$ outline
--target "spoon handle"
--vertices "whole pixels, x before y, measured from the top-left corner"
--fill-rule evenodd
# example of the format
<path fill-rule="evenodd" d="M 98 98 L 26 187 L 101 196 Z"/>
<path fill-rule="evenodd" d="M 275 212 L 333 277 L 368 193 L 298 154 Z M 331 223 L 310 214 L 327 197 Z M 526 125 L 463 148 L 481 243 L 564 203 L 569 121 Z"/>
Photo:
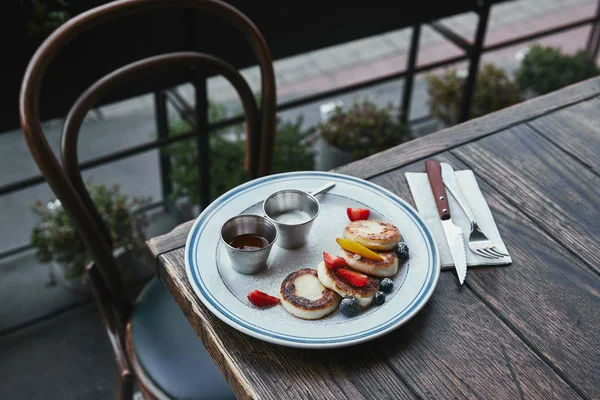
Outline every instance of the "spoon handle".
<path fill-rule="evenodd" d="M 335 186 L 335 182 L 331 182 L 314 191 L 313 191 L 309 193 L 313 196 L 315 196 L 321 193 L 328 191 Z"/>

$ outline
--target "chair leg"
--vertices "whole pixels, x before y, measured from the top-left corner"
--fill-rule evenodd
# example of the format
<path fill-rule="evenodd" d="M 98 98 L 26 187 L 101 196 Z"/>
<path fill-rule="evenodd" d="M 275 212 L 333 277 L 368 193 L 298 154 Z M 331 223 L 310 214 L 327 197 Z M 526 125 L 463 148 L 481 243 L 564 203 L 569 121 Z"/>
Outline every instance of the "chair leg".
<path fill-rule="evenodd" d="M 132 400 L 133 398 L 134 382 L 131 376 L 124 377 L 118 374 L 117 381 L 117 400 Z"/>

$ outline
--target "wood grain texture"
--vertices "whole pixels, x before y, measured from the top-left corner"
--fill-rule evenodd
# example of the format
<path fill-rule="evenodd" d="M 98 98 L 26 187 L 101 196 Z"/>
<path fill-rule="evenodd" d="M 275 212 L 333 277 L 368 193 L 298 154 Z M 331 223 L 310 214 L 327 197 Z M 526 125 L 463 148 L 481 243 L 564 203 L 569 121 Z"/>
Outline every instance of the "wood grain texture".
<path fill-rule="evenodd" d="M 590 169 L 600 175 L 600 125 L 599 121 L 600 99 L 596 98 L 575 104 L 566 108 L 531 121 L 527 123 L 540 134 L 577 159 Z"/>
<path fill-rule="evenodd" d="M 459 170 L 465 161 L 475 172 L 514 262 L 510 267 L 482 267 L 471 270 L 465 287 L 458 287 L 452 273 L 443 273 L 437 289 L 427 306 L 405 326 L 378 340 L 349 348 L 320 351 L 293 349 L 268 344 L 239 333 L 214 317 L 196 298 L 185 274 L 182 248 L 192 223 L 147 245 L 150 254 L 158 261 L 161 280 L 166 284 L 236 394 L 242 398 L 299 398 L 583 398 L 600 398 L 600 347 L 597 342 L 600 325 L 600 229 L 596 211 L 600 205 L 599 177 L 581 164 L 596 165 L 591 149 L 597 139 L 590 123 L 581 143 L 560 144 L 567 139 L 568 122 L 560 129 L 539 129 L 550 124 L 541 117 L 563 107 L 566 114 L 584 113 L 591 122 L 590 110 L 582 111 L 568 105 L 597 96 L 600 92 L 600 77 L 531 101 L 416 140 L 342 168 L 337 171 L 361 177 L 379 176 L 374 181 L 412 201 L 403 174 L 407 170 L 425 171 L 421 161 L 402 170 L 388 171 L 451 149 L 436 159 L 449 162 Z M 531 125 L 550 141 L 520 122 L 538 117 Z M 577 159 L 562 153 L 553 143 L 563 147 Z"/>
<path fill-rule="evenodd" d="M 160 256 L 161 264 L 165 270 L 162 274 L 165 283 L 237 396 L 244 398 L 278 399 L 285 393 L 286 398 L 342 398 L 355 399 L 370 398 L 374 395 L 381 398 L 414 398 L 415 396 L 385 364 L 377 362 L 376 357 L 369 354 L 366 348 L 358 345 L 352 352 L 344 351 L 322 351 L 311 352 L 299 349 L 292 349 L 266 343 L 245 335 L 231 328 L 212 315 L 199 301 L 188 282 L 183 266 L 184 249 L 178 249 Z"/>
<path fill-rule="evenodd" d="M 600 178 L 587 169 L 580 163 L 561 152 L 558 148 L 524 124 L 493 136 L 451 151 L 472 168 L 477 176 L 498 188 L 505 197 L 551 235 L 575 253 L 595 271 L 600 274 L 600 221 L 598 210 L 600 206 Z"/>
<path fill-rule="evenodd" d="M 149 239 L 146 243 L 146 257 L 147 261 L 154 269 L 158 274 L 159 270 L 157 260 L 160 255 L 178 248 L 184 247 L 187 239 L 188 234 L 195 220 L 191 220 L 177 226 L 171 231 L 165 234 Z"/>
<path fill-rule="evenodd" d="M 441 274 L 439 285 L 430 303 L 406 328 L 415 338 L 414 342 L 404 343 L 391 336 L 382 340 L 390 355 L 388 362 L 406 381 L 423 398 L 451 398 L 460 397 L 486 399 L 509 398 L 578 398 L 577 394 L 541 360 L 469 290 L 458 286 L 454 274 L 449 272 Z M 452 384 L 459 388 L 462 393 L 453 395 L 441 387 Z M 445 373 L 443 379 L 435 370 Z"/>
<path fill-rule="evenodd" d="M 194 295 L 182 266 L 184 253 L 181 248 L 159 256 L 165 270 L 162 274 L 168 287 L 236 394 L 246 397 L 278 398 L 282 392 L 290 398 L 515 398 L 522 396 L 540 398 L 577 398 L 576 394 L 470 291 L 458 287 L 452 274 L 443 274 L 432 300 L 409 324 L 380 339 L 349 348 L 314 351 L 288 348 L 269 344 L 239 333 L 214 317 Z"/>
<path fill-rule="evenodd" d="M 600 398 L 600 392 L 600 348 L 597 334 L 600 330 L 600 279 L 583 263 L 575 259 L 502 195 L 483 181 L 479 180 L 480 187 L 491 208 L 500 232 L 513 259 L 513 265 L 506 267 L 479 267 L 470 269 L 466 285 L 496 313 L 581 393 L 588 398 Z M 372 180 L 393 191 L 405 199 L 413 201 L 403 175 L 404 171 L 424 172 L 424 163 L 418 163 L 397 171 L 391 172 Z M 458 169 L 467 167 L 447 153 L 436 156 L 437 161 L 446 161 Z"/>
<path fill-rule="evenodd" d="M 558 91 L 516 105 L 416 139 L 377 154 L 336 169 L 337 172 L 364 178 L 369 178 L 423 159 L 430 156 L 462 145 L 469 142 L 482 138 L 523 122 L 543 115 L 562 108 L 594 97 L 600 94 L 600 76 L 565 88 Z"/>

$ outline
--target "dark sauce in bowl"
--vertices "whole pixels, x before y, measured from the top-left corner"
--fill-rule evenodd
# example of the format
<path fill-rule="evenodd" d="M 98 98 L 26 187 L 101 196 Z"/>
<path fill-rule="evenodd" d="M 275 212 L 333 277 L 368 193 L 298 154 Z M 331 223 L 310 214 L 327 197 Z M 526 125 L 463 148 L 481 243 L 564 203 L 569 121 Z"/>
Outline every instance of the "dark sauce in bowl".
<path fill-rule="evenodd" d="M 261 249 L 265 247 L 269 244 L 268 240 L 264 237 L 252 234 L 242 234 L 232 239 L 228 244 L 232 247 L 242 250 L 248 250 L 248 251 Z"/>

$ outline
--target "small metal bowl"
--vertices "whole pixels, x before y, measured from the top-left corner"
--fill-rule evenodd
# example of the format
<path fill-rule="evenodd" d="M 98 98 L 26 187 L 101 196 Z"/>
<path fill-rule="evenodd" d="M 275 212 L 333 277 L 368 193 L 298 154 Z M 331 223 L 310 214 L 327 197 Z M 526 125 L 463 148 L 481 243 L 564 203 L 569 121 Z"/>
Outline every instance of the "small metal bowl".
<path fill-rule="evenodd" d="M 276 227 L 272 222 L 263 216 L 246 214 L 235 216 L 226 221 L 221 228 L 221 237 L 232 263 L 234 269 L 239 272 L 245 274 L 253 274 L 259 272 L 266 266 L 273 244 L 276 240 L 278 235 Z M 268 243 L 265 247 L 259 249 L 245 250 L 234 247 L 229 244 L 236 236 L 247 234 L 257 235 L 265 238 Z"/>
<path fill-rule="evenodd" d="M 320 205 L 317 199 L 312 195 L 304 191 L 292 189 L 286 189 L 271 194 L 263 203 L 263 211 L 267 218 L 276 226 L 279 233 L 279 237 L 277 241 L 277 245 L 283 248 L 290 249 L 295 249 L 301 247 L 306 244 L 311 229 L 314 222 L 320 211 Z M 298 215 L 299 213 L 306 214 L 306 218 L 293 221 L 294 214 Z M 283 216 L 291 216 L 290 220 L 283 219 Z"/>

